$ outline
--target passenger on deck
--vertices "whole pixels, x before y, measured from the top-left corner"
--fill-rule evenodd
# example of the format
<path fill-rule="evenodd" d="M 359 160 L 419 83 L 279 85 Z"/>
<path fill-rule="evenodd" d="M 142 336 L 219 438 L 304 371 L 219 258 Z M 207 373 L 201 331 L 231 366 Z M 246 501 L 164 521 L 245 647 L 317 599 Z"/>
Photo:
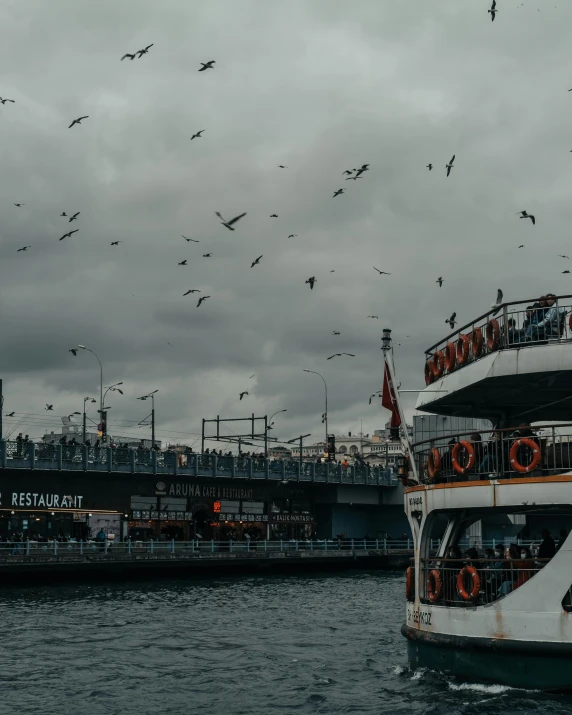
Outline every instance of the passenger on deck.
<path fill-rule="evenodd" d="M 538 318 L 535 326 L 531 326 L 530 338 L 527 333 L 527 339 L 533 340 L 541 340 L 557 338 L 560 336 L 565 312 L 565 308 L 558 308 L 556 304 L 556 296 L 550 292 L 546 297 L 542 315 L 537 311 Z"/>
<path fill-rule="evenodd" d="M 534 563 L 532 559 L 532 555 L 529 548 L 520 546 L 520 561 L 515 562 L 514 566 L 518 571 L 513 586 L 513 591 L 531 578 L 533 571 Z"/>
<path fill-rule="evenodd" d="M 540 559 L 550 559 L 555 556 L 556 550 L 556 546 L 554 540 L 547 529 L 544 529 L 541 531 L 542 541 L 538 549 L 537 558 Z"/>
<path fill-rule="evenodd" d="M 498 593 L 499 597 L 506 595 L 513 590 L 517 575 L 515 568 L 519 562 L 519 555 L 520 557 L 519 547 L 513 543 L 509 545 L 508 554 L 509 564 L 508 569 L 504 575 L 505 580 L 501 584 Z"/>
<path fill-rule="evenodd" d="M 453 448 L 456 443 L 456 439 L 451 439 L 448 443 L 448 451 L 443 454 L 441 458 L 441 472 L 440 479 L 436 480 L 438 482 L 446 482 L 448 478 L 450 478 L 455 475 L 455 472 L 452 465 L 452 452 Z"/>
<path fill-rule="evenodd" d="M 470 441 L 472 444 L 475 454 L 475 468 L 478 470 L 479 465 L 482 463 L 485 456 L 485 448 L 482 441 L 482 437 L 480 433 L 476 432 L 470 435 Z"/>

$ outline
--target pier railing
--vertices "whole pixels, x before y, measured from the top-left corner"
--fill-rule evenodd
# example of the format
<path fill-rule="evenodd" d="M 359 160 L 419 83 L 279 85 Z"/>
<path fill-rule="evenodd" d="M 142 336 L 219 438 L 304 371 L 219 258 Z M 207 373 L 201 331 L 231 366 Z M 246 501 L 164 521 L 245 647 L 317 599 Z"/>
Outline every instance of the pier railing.
<path fill-rule="evenodd" d="M 536 425 L 532 428 L 526 425 L 504 429 L 458 433 L 426 440 L 413 444 L 413 457 L 416 461 L 418 473 L 423 483 L 442 483 L 495 478 L 511 478 L 527 476 L 550 476 L 572 471 L 572 422 L 553 425 Z"/>
<path fill-rule="evenodd" d="M 247 479 L 261 479 L 287 481 L 299 481 L 380 486 L 396 486 L 398 482 L 396 475 L 391 469 L 357 464 L 346 466 L 334 463 L 310 463 L 293 460 L 279 460 L 256 457 L 242 457 L 195 453 L 181 455 L 175 452 L 113 447 L 89 447 L 81 445 L 40 444 L 11 441 L 0 441 L 0 469 L 41 469 L 162 474 Z"/>
<path fill-rule="evenodd" d="M 572 341 L 572 295 L 557 296 L 553 309 L 554 320 L 544 323 L 550 308 L 532 307 L 538 299 L 505 303 L 497 309 L 488 311 L 474 320 L 461 326 L 426 350 L 425 379 L 427 385 L 445 375 L 462 368 L 498 350 L 515 349 L 542 344 L 568 342 Z"/>

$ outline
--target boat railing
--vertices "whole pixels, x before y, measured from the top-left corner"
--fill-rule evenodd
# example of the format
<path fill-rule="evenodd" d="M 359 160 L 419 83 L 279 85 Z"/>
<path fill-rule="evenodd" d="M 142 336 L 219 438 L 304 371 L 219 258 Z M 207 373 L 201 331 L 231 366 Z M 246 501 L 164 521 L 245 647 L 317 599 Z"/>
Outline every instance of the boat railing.
<path fill-rule="evenodd" d="M 413 444 L 413 454 L 421 483 L 430 484 L 471 481 L 482 479 L 503 479 L 557 475 L 572 471 L 572 423 L 546 425 L 535 425 L 533 429 L 528 425 L 495 430 L 466 432 L 437 437 Z"/>
<path fill-rule="evenodd" d="M 549 307 L 533 307 L 537 299 L 505 303 L 498 307 L 490 310 L 470 322 L 459 327 L 425 351 L 425 381 L 427 385 L 438 379 L 499 350 L 514 349 L 532 346 L 572 341 L 572 294 L 556 297 L 552 313 L 548 315 Z"/>
<path fill-rule="evenodd" d="M 514 591 L 529 580 L 544 567 L 548 560 L 535 558 L 514 560 L 482 559 L 460 559 L 430 558 L 421 560 L 421 585 L 420 602 L 425 603 L 453 607 L 472 607 L 491 603 Z"/>

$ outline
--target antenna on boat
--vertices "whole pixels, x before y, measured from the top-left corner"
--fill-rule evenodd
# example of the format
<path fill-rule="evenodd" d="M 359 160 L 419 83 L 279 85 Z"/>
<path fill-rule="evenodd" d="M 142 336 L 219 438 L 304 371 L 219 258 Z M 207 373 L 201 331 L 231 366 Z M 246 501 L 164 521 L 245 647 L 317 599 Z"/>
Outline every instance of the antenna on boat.
<path fill-rule="evenodd" d="M 407 428 L 407 425 L 399 397 L 399 392 L 394 370 L 391 333 L 391 329 L 383 329 L 382 342 L 382 348 L 386 369 L 389 379 L 384 379 L 382 399 L 382 405 L 394 412 L 396 407 L 402 427 L 402 432 L 401 441 L 406 450 L 414 480 L 419 484 L 419 479 Z M 389 395 L 385 394 L 387 384 Z"/>

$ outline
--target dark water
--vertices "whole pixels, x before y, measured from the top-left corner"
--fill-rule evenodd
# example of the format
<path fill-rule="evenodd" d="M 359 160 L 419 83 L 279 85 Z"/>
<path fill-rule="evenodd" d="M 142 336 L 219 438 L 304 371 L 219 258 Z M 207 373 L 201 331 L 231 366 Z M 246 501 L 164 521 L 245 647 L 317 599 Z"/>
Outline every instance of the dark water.
<path fill-rule="evenodd" d="M 403 618 L 403 574 L 347 574 L 343 575 L 228 579 L 97 586 L 88 585 L 0 591 L 2 646 L 0 650 L 0 714 L 5 715 L 43 714 L 126 715 L 201 713 L 208 715 L 339 713 L 441 713 L 454 714 L 572 713 L 572 698 L 505 688 L 462 683 L 429 671 L 412 672 L 407 668 L 405 642 L 399 631 Z"/>

